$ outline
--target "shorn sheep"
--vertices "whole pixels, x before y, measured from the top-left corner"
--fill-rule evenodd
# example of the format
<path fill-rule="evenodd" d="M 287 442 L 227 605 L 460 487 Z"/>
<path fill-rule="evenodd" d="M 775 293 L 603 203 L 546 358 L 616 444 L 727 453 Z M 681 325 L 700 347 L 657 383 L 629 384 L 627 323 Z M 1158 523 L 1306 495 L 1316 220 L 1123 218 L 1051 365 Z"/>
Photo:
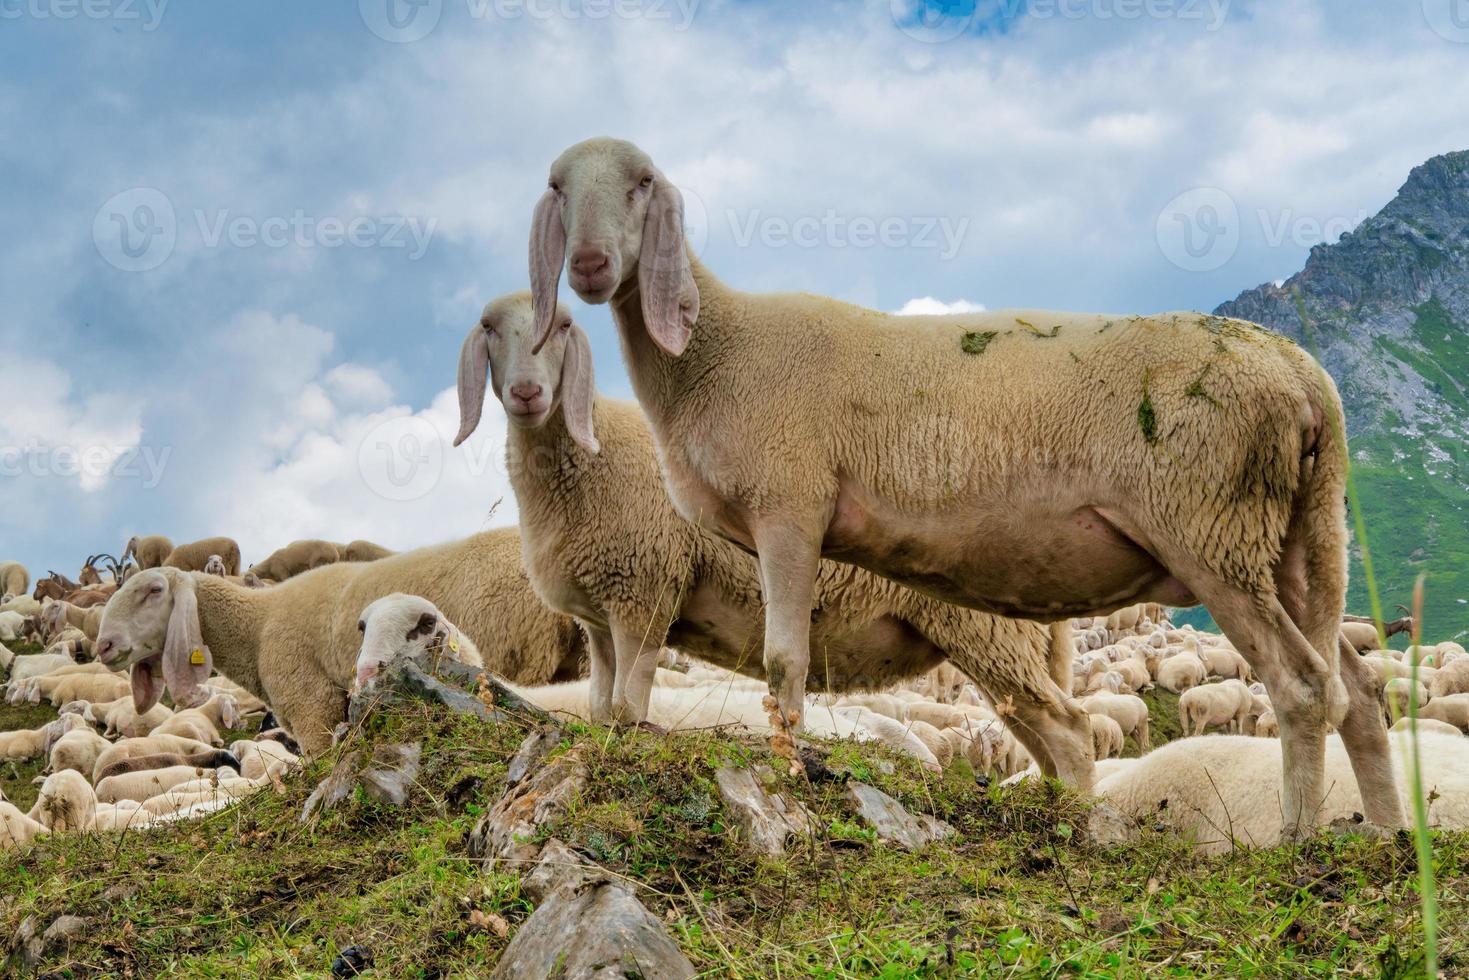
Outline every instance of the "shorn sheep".
<path fill-rule="evenodd" d="M 563 310 L 557 338 L 537 355 L 532 353 L 533 312 L 528 292 L 492 301 L 465 341 L 459 372 L 462 441 L 477 427 L 488 380 L 508 413 L 507 468 L 519 503 L 526 568 L 545 602 L 583 622 L 590 638 L 593 719 L 635 723 L 644 720 L 658 651 L 666 644 L 726 668 L 760 676 L 761 664 L 750 654 L 761 642 L 760 568 L 739 548 L 680 519 L 662 489 L 656 450 L 638 406 L 596 398 L 588 338 Z M 902 679 L 921 676 L 947 658 L 1009 713 L 1008 722 L 1045 772 L 1084 788 L 1091 783 L 1090 733 L 1084 714 L 1047 672 L 1054 661 L 1069 670 L 1072 644 L 1067 623 L 1052 628 L 955 607 L 850 565 L 826 562 L 816 578 L 811 624 L 810 684 L 827 690 L 878 689 Z"/>
<path fill-rule="evenodd" d="M 169 538 L 159 535 L 135 536 L 128 541 L 120 560 L 124 566 L 130 558 L 135 561 L 139 569 L 147 569 L 160 567 L 174 550 L 173 542 Z"/>
<path fill-rule="evenodd" d="M 1101 614 L 1138 602 L 1206 606 L 1272 694 L 1283 732 L 1283 802 L 1293 832 L 1302 831 L 1323 797 L 1324 741 L 1328 725 L 1338 725 L 1362 785 L 1367 818 L 1383 826 L 1403 824 L 1374 679 L 1338 647 L 1346 584 L 1344 421 L 1339 396 L 1319 364 L 1289 341 L 1248 322 L 1192 313 L 1126 317 L 1023 311 L 899 318 L 812 295 L 750 295 L 725 286 L 685 247 L 682 195 L 641 150 L 625 141 L 598 138 L 572 146 L 555 161 L 532 218 L 529 253 L 539 347 L 557 330 L 556 289 L 564 264 L 573 290 L 587 303 L 610 304 L 634 390 L 651 423 L 671 497 L 681 514 L 758 554 L 766 602 L 764 663 L 784 716 L 799 718 L 810 653 L 810 611 L 821 556 L 851 562 L 946 600 L 996 614 L 1045 620 Z"/>
<path fill-rule="evenodd" d="M 25 594 L 29 588 L 30 580 L 28 571 L 19 561 L 0 561 L 0 596 L 16 596 Z"/>
<path fill-rule="evenodd" d="M 332 728 L 345 718 L 346 698 L 354 682 L 361 611 L 376 598 L 399 591 L 428 597 L 474 639 L 490 669 L 522 683 L 544 683 L 578 676 L 584 640 L 573 622 L 546 609 L 535 596 L 521 567 L 519 533 L 513 528 L 488 531 L 460 541 L 404 553 L 375 562 L 335 564 L 311 571 L 268 589 L 250 589 L 213 576 L 194 575 L 172 569 L 157 569 L 133 575 L 107 606 L 97 647 L 97 658 L 116 669 L 130 664 L 136 707 L 145 711 L 160 699 L 166 684 L 177 704 L 189 706 L 202 700 L 211 665 L 269 705 L 309 755 L 329 746 Z"/>
<path fill-rule="evenodd" d="M 239 546 L 233 539 L 226 537 L 213 537 L 177 546 L 163 559 L 162 566 L 177 568 L 187 571 L 204 571 L 211 557 L 218 556 L 223 560 L 227 575 L 240 575 L 241 555 Z"/>

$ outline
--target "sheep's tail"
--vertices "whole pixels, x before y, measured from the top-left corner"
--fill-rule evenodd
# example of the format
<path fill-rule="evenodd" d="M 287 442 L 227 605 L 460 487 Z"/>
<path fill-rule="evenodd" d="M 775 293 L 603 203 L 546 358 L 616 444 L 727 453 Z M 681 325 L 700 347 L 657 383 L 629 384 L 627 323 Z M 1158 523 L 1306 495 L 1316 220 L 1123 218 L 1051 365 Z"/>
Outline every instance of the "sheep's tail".
<path fill-rule="evenodd" d="M 1313 364 L 1319 376 L 1319 398 L 1311 400 L 1321 420 L 1314 427 L 1315 443 L 1303 445 L 1305 476 L 1300 492 L 1299 529 L 1304 535 L 1305 580 L 1306 592 L 1298 610 L 1297 627 L 1328 664 L 1336 664 L 1339 651 L 1338 635 L 1344 611 L 1348 575 L 1346 493 L 1349 462 L 1342 405 L 1335 385 L 1324 370 Z"/>

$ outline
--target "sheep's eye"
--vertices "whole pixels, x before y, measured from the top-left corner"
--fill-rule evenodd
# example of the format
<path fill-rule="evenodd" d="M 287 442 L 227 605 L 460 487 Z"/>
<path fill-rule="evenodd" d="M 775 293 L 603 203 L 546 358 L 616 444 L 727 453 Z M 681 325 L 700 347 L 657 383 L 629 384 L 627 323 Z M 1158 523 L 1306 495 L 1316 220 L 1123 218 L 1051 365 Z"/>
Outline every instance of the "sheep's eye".
<path fill-rule="evenodd" d="M 654 180 L 654 175 L 648 174 L 641 178 L 639 186 L 643 188 L 647 188 L 651 186 Z"/>
<path fill-rule="evenodd" d="M 486 320 L 481 325 L 485 332 L 490 335 L 495 335 L 496 331 L 494 325 Z"/>
<path fill-rule="evenodd" d="M 155 585 L 150 588 L 149 593 L 151 595 L 160 595 L 163 591 L 163 587 L 160 585 Z"/>
<path fill-rule="evenodd" d="M 548 185 L 551 190 L 557 194 L 561 194 L 561 188 L 559 182 L 553 178 L 549 181 Z"/>
<path fill-rule="evenodd" d="M 562 322 L 559 327 L 560 330 L 565 331 L 569 330 L 573 322 L 569 319 Z"/>

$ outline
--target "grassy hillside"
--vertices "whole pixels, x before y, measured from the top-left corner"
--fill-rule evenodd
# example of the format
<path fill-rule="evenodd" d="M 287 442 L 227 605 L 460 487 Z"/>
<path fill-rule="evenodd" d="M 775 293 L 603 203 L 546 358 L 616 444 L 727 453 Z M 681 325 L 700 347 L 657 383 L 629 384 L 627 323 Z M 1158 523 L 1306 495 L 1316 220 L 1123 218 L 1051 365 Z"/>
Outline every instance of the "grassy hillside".
<path fill-rule="evenodd" d="M 770 760 L 765 744 L 711 734 L 664 737 L 573 725 L 562 744 L 592 755 L 593 781 L 566 815 L 546 829 L 630 880 L 689 958 L 708 976 L 770 977 L 1131 976 L 1412 976 L 1417 919 L 1411 843 L 1321 835 L 1301 847 L 1201 860 L 1182 841 L 1149 828 L 1137 844 L 1107 849 L 1085 841 L 1085 805 L 1052 784 L 1002 790 L 954 767 L 941 779 L 878 747 L 825 746 L 827 775 L 816 782 L 779 775 L 778 783 L 817 814 L 821 832 L 780 860 L 750 858 L 740 846 L 712 780 L 717 766 Z M 334 955 L 354 943 L 370 947 L 382 977 L 484 976 L 532 909 L 511 867 L 484 868 L 466 857 L 466 835 L 494 799 L 524 727 L 451 718 L 426 710 L 377 719 L 366 738 L 422 741 L 425 752 L 417 793 L 402 810 L 379 805 L 358 794 L 312 827 L 297 822 L 302 803 L 331 760 L 289 780 L 286 796 L 267 792 L 200 822 L 119 837 L 55 836 L 30 849 L 0 854 L 0 950 L 27 916 L 43 926 L 63 912 L 87 919 L 85 939 L 47 954 L 40 968 L 54 976 L 326 976 Z M 841 802 L 849 775 L 886 790 L 914 812 L 929 812 L 953 823 L 960 834 L 915 855 L 878 844 Z M 1445 941 L 1452 958 L 1469 940 L 1469 835 L 1439 837 Z M 1166 734 L 1173 705 L 1155 698 L 1155 733 Z"/>

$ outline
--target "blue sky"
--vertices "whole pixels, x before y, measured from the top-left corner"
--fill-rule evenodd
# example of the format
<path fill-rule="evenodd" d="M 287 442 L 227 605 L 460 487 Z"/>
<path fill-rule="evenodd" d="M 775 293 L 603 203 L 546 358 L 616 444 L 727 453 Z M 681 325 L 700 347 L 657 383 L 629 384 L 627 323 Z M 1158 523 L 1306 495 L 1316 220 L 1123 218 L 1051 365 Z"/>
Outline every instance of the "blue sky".
<path fill-rule="evenodd" d="M 450 391 L 460 341 L 488 298 L 524 286 L 526 223 L 550 162 L 567 144 L 597 134 L 637 141 L 687 193 L 692 232 L 712 269 L 742 288 L 813 290 L 888 310 L 1020 306 L 1126 312 L 1208 307 L 1299 268 L 1311 244 L 1334 238 L 1383 205 L 1417 162 L 1469 144 L 1469 0 L 996 0 L 746 3 L 692 0 L 370 0 L 185 4 L 182 0 L 0 0 L 0 208 L 10 230 L 0 268 L 0 489 L 0 557 L 74 573 L 87 553 L 119 550 L 130 533 L 237 536 L 249 561 L 293 537 L 372 538 L 400 548 L 456 537 L 516 516 L 500 463 L 504 425 L 493 409 L 467 452 L 448 448 L 458 417 Z M 574 307 L 594 338 L 601 390 L 629 392 L 604 308 Z"/>

